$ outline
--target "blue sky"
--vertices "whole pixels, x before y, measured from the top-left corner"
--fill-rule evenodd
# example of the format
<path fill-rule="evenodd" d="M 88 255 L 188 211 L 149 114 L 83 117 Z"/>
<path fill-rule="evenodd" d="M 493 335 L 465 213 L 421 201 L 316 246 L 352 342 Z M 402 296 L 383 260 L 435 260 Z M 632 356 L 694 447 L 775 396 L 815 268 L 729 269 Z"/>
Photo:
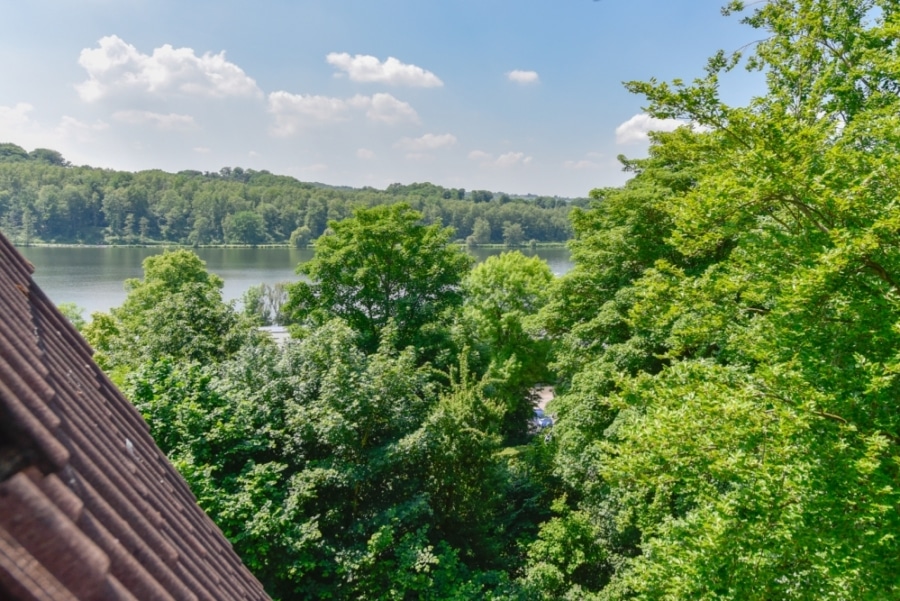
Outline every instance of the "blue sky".
<path fill-rule="evenodd" d="M 224 166 L 264 169 L 305 180 L 358 187 L 427 181 L 450 187 L 581 197 L 594 187 L 619 185 L 626 181 L 615 156 L 644 156 L 647 128 L 673 125 L 650 123 L 641 110 L 643 100 L 623 90 L 624 80 L 692 78 L 700 74 L 706 58 L 719 49 L 733 51 L 754 41 L 754 31 L 719 13 L 723 0 L 434 0 L 181 0 L 6 0 L 0 32 L 0 141 L 57 149 L 71 162 L 119 169 L 216 170 Z M 760 87 L 760 77 L 738 74 L 726 80 L 725 98 L 741 103 Z"/>

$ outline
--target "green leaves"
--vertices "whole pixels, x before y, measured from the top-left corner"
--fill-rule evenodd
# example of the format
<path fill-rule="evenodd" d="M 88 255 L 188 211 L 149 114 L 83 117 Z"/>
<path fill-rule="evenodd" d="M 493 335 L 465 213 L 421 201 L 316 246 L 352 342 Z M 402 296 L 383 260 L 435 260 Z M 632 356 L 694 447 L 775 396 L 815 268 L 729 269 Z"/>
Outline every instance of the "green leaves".
<path fill-rule="evenodd" d="M 503 431 L 508 439 L 523 441 L 533 408 L 529 391 L 535 384 L 549 380 L 548 366 L 551 345 L 549 339 L 541 332 L 538 314 L 549 299 L 549 288 L 554 278 L 547 264 L 538 257 L 529 258 L 515 250 L 491 257 L 474 268 L 463 282 L 465 298 L 461 319 L 473 333 L 477 341 L 487 349 L 490 364 L 488 370 L 498 381 L 498 396 L 506 403 Z"/>
<path fill-rule="evenodd" d="M 316 241 L 316 255 L 312 260 L 298 267 L 299 272 L 310 277 L 311 283 L 299 282 L 290 287 L 287 307 L 296 321 L 310 319 L 318 323 L 333 317 L 342 318 L 360 334 L 362 347 L 371 353 L 378 347 L 381 330 L 391 322 L 396 329 L 397 343 L 401 348 L 419 341 L 419 330 L 438 318 L 443 310 L 461 304 L 460 283 L 471 262 L 470 258 L 450 244 L 452 230 L 421 224 L 422 215 L 403 204 L 355 210 L 353 218 L 328 224 L 333 232 Z"/>
<path fill-rule="evenodd" d="M 528 566 L 525 579 L 526 584 L 544 599 L 558 599 L 575 594 L 584 594 L 582 588 L 595 589 L 607 582 L 609 570 L 605 569 L 608 558 L 599 541 L 600 533 L 587 512 L 569 510 L 563 497 L 554 504 L 554 509 L 559 515 L 543 523 L 537 539 L 528 548 Z"/>
<path fill-rule="evenodd" d="M 497 456 L 500 409 L 483 395 L 483 384 L 472 381 L 467 370 L 442 392 L 430 367 L 419 367 L 413 349 L 398 352 L 386 341 L 371 355 L 355 347 L 356 333 L 340 320 L 333 320 L 280 348 L 270 344 L 246 345 L 221 363 L 202 365 L 166 359 L 143 365 L 131 373 L 125 389 L 149 423 L 154 437 L 185 476 L 201 504 L 234 544 L 237 551 L 275 598 L 403 598 L 413 594 L 439 599 L 480 595 L 506 579 L 499 570 L 508 567 L 505 532 L 496 526 L 505 509 L 506 475 Z"/>
<path fill-rule="evenodd" d="M 898 84 L 897 7 L 893 1 L 777 0 L 756 5 L 744 22 L 763 31 L 747 66 L 765 71 L 768 93 L 736 109 L 719 98 L 719 74 L 736 66 L 739 57 L 714 56 L 704 77 L 690 84 L 632 83 L 629 88 L 648 97 L 648 113 L 704 126 L 702 132 L 686 128 L 654 136 L 649 160 L 625 162 L 638 175 L 620 191 L 598 191 L 591 211 L 576 214 L 575 272 L 562 280 L 550 306 L 566 316 L 548 316 L 549 330 L 560 336 L 559 371 L 567 376 L 568 392 L 557 401 L 558 468 L 570 488 L 574 510 L 589 515 L 614 573 L 603 592 L 610 598 L 773 599 L 875 599 L 896 597 L 897 448 L 900 417 L 892 401 L 898 393 L 896 371 L 900 249 L 897 245 Z M 559 576 L 553 583 L 575 596 L 576 584 Z"/>
<path fill-rule="evenodd" d="M 222 279 L 206 271 L 204 263 L 192 252 L 181 250 L 148 257 L 144 262 L 145 279 L 125 281 L 129 294 L 121 307 L 112 309 L 109 315 L 95 314 L 91 323 L 84 327 L 84 336 L 98 352 L 101 365 L 108 369 L 130 370 L 145 362 L 157 360 L 164 357 L 192 361 L 206 361 L 233 353 L 247 334 L 231 307 L 223 302 L 221 295 Z"/>

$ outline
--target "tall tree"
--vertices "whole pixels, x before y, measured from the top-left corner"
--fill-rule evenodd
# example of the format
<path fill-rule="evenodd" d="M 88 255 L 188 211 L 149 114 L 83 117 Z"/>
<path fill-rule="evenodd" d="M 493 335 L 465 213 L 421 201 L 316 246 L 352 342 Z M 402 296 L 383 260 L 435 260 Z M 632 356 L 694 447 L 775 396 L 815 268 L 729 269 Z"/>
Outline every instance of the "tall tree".
<path fill-rule="evenodd" d="M 426 325 L 434 323 L 444 310 L 462 304 L 461 280 L 471 265 L 471 259 L 452 244 L 453 229 L 422 224 L 422 215 L 403 203 L 356 210 L 352 218 L 328 223 L 332 233 L 317 239 L 314 259 L 298 266 L 298 272 L 311 279 L 290 285 L 287 309 L 296 320 L 312 319 L 319 322 L 335 317 L 342 318 L 359 333 L 362 347 L 371 352 L 377 348 L 383 328 L 393 322 L 397 343 L 400 348 L 422 341 L 421 332 Z"/>
<path fill-rule="evenodd" d="M 149 257 L 143 262 L 144 278 L 127 280 L 125 284 L 129 294 L 122 306 L 111 310 L 108 315 L 94 313 L 92 322 L 84 328 L 85 337 L 99 353 L 99 360 L 106 369 L 129 370 L 148 361 L 167 357 L 180 360 L 201 361 L 221 358 L 236 350 L 243 335 L 237 328 L 238 320 L 233 308 L 222 300 L 221 291 L 224 281 L 206 270 L 204 262 L 194 253 L 183 249 Z"/>
<path fill-rule="evenodd" d="M 266 241 L 266 235 L 265 224 L 262 216 L 256 212 L 250 211 L 243 211 L 227 216 L 223 221 L 224 238 L 226 243 L 231 244 L 247 244 L 255 246 Z"/>
<path fill-rule="evenodd" d="M 767 92 L 744 107 L 729 107 L 719 97 L 720 76 L 740 63 L 740 57 L 720 54 L 710 59 L 705 76 L 691 83 L 632 82 L 627 87 L 648 97 L 652 117 L 681 119 L 694 127 L 653 137 L 652 157 L 689 165 L 680 184 L 667 169 L 650 171 L 628 189 L 644 199 L 630 208 L 619 203 L 592 211 L 600 224 L 620 211 L 619 229 L 588 238 L 597 268 L 584 263 L 563 291 L 597 290 L 607 300 L 593 316 L 581 296 L 566 302 L 578 312 L 564 330 L 573 363 L 570 392 L 558 402 L 558 465 L 605 549 L 596 567 L 605 577 L 592 583 L 561 571 L 571 596 L 605 588 L 603 598 L 830 599 L 878 599 L 898 596 L 898 516 L 900 415 L 893 402 L 900 392 L 897 377 L 900 263 L 898 191 L 900 84 L 900 5 L 894 0 L 775 0 L 755 6 L 743 20 L 762 34 L 747 64 L 766 73 Z M 651 238 L 631 238 L 636 225 Z M 732 2 L 729 11 L 743 10 L 742 3 Z M 549 522 L 541 538 L 553 535 Z"/>
<path fill-rule="evenodd" d="M 536 383 L 549 380 L 550 341 L 540 330 L 537 315 L 547 302 L 553 275 L 547 263 L 538 257 L 527 257 L 517 250 L 490 257 L 471 270 L 464 283 L 465 297 L 463 317 L 487 351 L 490 358 L 489 372 L 503 375 L 500 396 L 505 406 L 502 431 L 508 440 L 522 441 L 527 433 L 527 427 L 534 413 L 530 390 Z"/>
<path fill-rule="evenodd" d="M 475 219 L 472 230 L 472 235 L 473 239 L 476 244 L 488 244 L 491 240 L 491 224 L 484 218 L 479 217 Z"/>

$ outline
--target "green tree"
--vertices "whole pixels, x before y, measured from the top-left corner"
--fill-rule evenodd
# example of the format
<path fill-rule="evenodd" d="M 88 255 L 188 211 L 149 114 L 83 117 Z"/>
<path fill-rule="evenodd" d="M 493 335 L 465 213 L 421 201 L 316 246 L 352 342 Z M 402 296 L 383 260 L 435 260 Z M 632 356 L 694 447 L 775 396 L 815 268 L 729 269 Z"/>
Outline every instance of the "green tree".
<path fill-rule="evenodd" d="M 206 271 L 204 262 L 191 251 L 179 250 L 149 257 L 143 261 L 144 280 L 128 279 L 125 284 L 129 294 L 122 306 L 111 310 L 108 316 L 93 314 L 91 323 L 84 328 L 85 337 L 100 353 L 101 364 L 108 369 L 126 371 L 146 362 L 164 357 L 198 361 L 221 359 L 236 349 L 242 338 L 237 317 L 231 306 L 224 303 L 221 296 L 222 279 Z"/>
<path fill-rule="evenodd" d="M 69 165 L 69 162 L 57 151 L 44 148 L 37 148 L 28 153 L 29 159 L 42 162 L 52 165 L 65 167 Z"/>
<path fill-rule="evenodd" d="M 488 244 L 491 240 L 491 224 L 485 219 L 480 217 L 475 219 L 473 227 L 473 231 L 472 235 L 476 244 Z"/>
<path fill-rule="evenodd" d="M 27 152 L 21 147 L 15 144 L 9 143 L 0 143 L 0 161 L 5 162 L 19 162 L 28 160 L 29 157 Z"/>
<path fill-rule="evenodd" d="M 23 238 L 23 245 L 26 247 L 30 246 L 32 238 L 34 234 L 34 229 L 35 219 L 33 211 L 29 208 L 25 208 L 22 213 L 21 221 L 22 221 L 21 231 Z"/>
<path fill-rule="evenodd" d="M 503 222 L 503 240 L 506 247 L 521 247 L 525 239 L 525 231 L 521 224 L 508 221 Z"/>
<path fill-rule="evenodd" d="M 490 202 L 493 197 L 493 193 L 489 191 L 483 190 L 474 190 L 470 192 L 470 197 L 473 202 L 478 203 L 483 203 Z"/>
<path fill-rule="evenodd" d="M 550 324 L 561 326 L 569 391 L 557 402 L 558 467 L 575 496 L 571 502 L 592 518 L 601 552 L 596 569 L 611 574 L 603 598 L 830 599 L 879 599 L 897 596 L 897 472 L 899 415 L 892 407 L 900 386 L 895 378 L 900 340 L 896 299 L 900 252 L 896 236 L 898 182 L 891 167 L 898 159 L 898 6 L 892 1 L 782 0 L 756 5 L 744 22 L 762 32 L 747 65 L 766 72 L 767 92 L 744 107 L 729 107 L 718 97 L 721 75 L 739 64 L 739 57 L 714 56 L 705 76 L 691 83 L 633 82 L 627 87 L 648 97 L 648 114 L 658 118 L 678 118 L 697 127 L 652 136 L 651 160 L 631 163 L 640 173 L 623 192 L 601 191 L 598 196 L 614 201 L 576 218 L 576 229 L 590 223 L 618 226 L 578 239 L 579 261 L 592 256 L 596 267 L 581 263 L 575 276 L 557 289 L 570 297 L 555 301 L 573 310 Z M 570 596 L 598 591 L 602 584 L 570 581 Z"/>
<path fill-rule="evenodd" d="M 451 229 L 421 224 L 422 215 L 403 204 L 356 210 L 352 218 L 330 222 L 329 226 L 333 233 L 317 239 L 314 259 L 298 266 L 298 272 L 309 277 L 311 282 L 301 281 L 290 285 L 287 309 L 296 321 L 311 319 L 320 322 L 339 316 L 359 333 L 362 347 L 371 352 L 377 348 L 384 327 L 393 322 L 398 346 L 421 343 L 423 328 L 435 322 L 444 311 L 462 304 L 461 280 L 471 265 L 471 259 L 451 244 L 453 233 Z"/>
<path fill-rule="evenodd" d="M 549 266 L 538 257 L 528 258 L 517 250 L 490 257 L 472 270 L 464 282 L 465 299 L 463 316 L 473 330 L 476 337 L 488 350 L 491 366 L 489 371 L 497 375 L 504 373 L 499 389 L 505 405 L 503 433 L 511 439 L 520 441 L 526 433 L 533 407 L 529 391 L 536 383 L 549 380 L 550 340 L 541 333 L 537 316 L 549 299 L 549 291 L 554 278 Z"/>
<path fill-rule="evenodd" d="M 501 522 L 505 488 L 504 475 L 496 458 L 501 442 L 499 432 L 503 408 L 489 398 L 485 391 L 488 379 L 479 382 L 471 381 L 464 361 L 459 371 L 451 374 L 451 385 L 418 429 L 398 442 L 399 449 L 408 462 L 405 471 L 419 478 L 428 497 L 432 513 L 429 523 L 440 537 L 468 558 L 483 566 L 499 566 L 503 559 L 503 538 L 497 526 Z"/>
<path fill-rule="evenodd" d="M 110 242 L 131 244 L 151 240 L 200 245 L 224 243 L 227 237 L 233 243 L 289 242 L 293 231 L 301 230 L 301 239 L 310 241 L 325 233 L 328 220 L 337 221 L 350 216 L 353 207 L 383 205 L 404 201 L 423 213 L 425 224 L 448 224 L 464 235 L 470 235 L 478 218 L 497 225 L 506 221 L 519 224 L 538 241 L 564 241 L 570 233 L 566 219 L 570 203 L 549 204 L 541 199 L 515 199 L 505 195 L 509 202 L 475 202 L 459 192 L 430 184 L 393 185 L 384 190 L 323 187 L 268 173 L 235 167 L 213 172 L 183 171 L 172 175 L 156 169 L 134 173 L 68 165 L 58 152 L 40 148 L 30 154 L 17 145 L 0 145 L 0 219 L 20 227 L 23 209 L 32 209 L 36 235 L 43 240 L 74 242 L 98 242 L 104 234 Z M 494 241 L 501 239 L 498 226 Z"/>
<path fill-rule="evenodd" d="M 550 600 L 577 596 L 585 598 L 585 590 L 597 589 L 607 582 L 609 572 L 599 568 L 606 563 L 605 549 L 597 543 L 600 533 L 590 514 L 584 511 L 573 511 L 567 506 L 565 497 L 552 504 L 557 515 L 542 524 L 539 536 L 528 548 L 529 561 L 525 579 L 528 589 L 543 599 Z"/>
<path fill-rule="evenodd" d="M 284 306 L 288 297 L 286 283 L 277 283 L 273 285 L 262 284 L 252 287 L 246 291 L 242 298 L 243 311 L 245 315 L 253 321 L 265 326 L 286 324 L 287 318 L 284 312 Z"/>
<path fill-rule="evenodd" d="M 306 226 L 300 226 L 292 231 L 289 241 L 291 246 L 295 248 L 303 248 L 309 245 L 312 238 L 312 231 Z"/>
<path fill-rule="evenodd" d="M 140 238 L 141 243 L 145 243 L 149 241 L 150 227 L 150 220 L 145 216 L 140 218 L 138 228 L 139 226 Z"/>
<path fill-rule="evenodd" d="M 490 411 L 474 385 L 440 395 L 428 368 L 417 367 L 413 349 L 397 352 L 387 344 L 368 355 L 354 345 L 356 333 L 336 319 L 279 349 L 271 344 L 249 344 L 223 362 L 204 365 L 169 358 L 145 363 L 129 377 L 125 390 L 149 423 L 154 438 L 186 478 L 200 503 L 233 542 L 238 553 L 274 597 L 297 599 L 346 598 L 478 598 L 507 581 L 503 573 L 488 568 L 498 560 L 479 539 L 490 527 L 490 520 L 502 507 L 502 475 L 495 457 L 496 438 L 490 431 Z"/>
<path fill-rule="evenodd" d="M 227 216 L 223 222 L 223 230 L 226 244 L 234 244 L 257 245 L 266 241 L 266 237 L 265 224 L 262 216 L 254 211 L 243 211 Z"/>
<path fill-rule="evenodd" d="M 304 225 L 310 230 L 312 238 L 317 238 L 323 234 L 328 224 L 328 208 L 326 203 L 320 199 L 312 199 L 308 205 Z"/>
<path fill-rule="evenodd" d="M 117 240 L 123 237 L 126 232 L 126 217 L 129 213 L 129 203 L 126 191 L 119 189 L 108 191 L 103 197 L 103 211 L 108 225 L 107 227 L 109 236 Z"/>
<path fill-rule="evenodd" d="M 77 330 L 81 331 L 85 327 L 86 322 L 83 316 L 84 310 L 76 305 L 75 303 L 61 303 L 58 307 L 59 310 L 63 315 Z"/>

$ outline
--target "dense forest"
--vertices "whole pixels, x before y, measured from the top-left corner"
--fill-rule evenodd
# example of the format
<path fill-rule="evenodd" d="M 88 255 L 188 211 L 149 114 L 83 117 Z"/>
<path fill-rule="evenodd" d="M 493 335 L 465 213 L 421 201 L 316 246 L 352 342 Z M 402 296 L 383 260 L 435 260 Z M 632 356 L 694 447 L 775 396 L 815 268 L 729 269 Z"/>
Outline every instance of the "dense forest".
<path fill-rule="evenodd" d="M 388 186 L 386 190 L 341 188 L 302 182 L 290 177 L 235 167 L 214 172 L 184 171 L 174 174 L 156 170 L 136 173 L 72 166 L 56 151 L 39 148 L 29 152 L 11 142 L 0 145 L 0 228 L 16 243 L 150 244 L 159 243 L 190 245 L 236 244 L 240 245 L 287 244 L 304 247 L 325 232 L 328 221 L 349 217 L 353 208 L 405 202 L 423 213 L 427 222 L 454 227 L 457 237 L 471 244 L 503 244 L 516 247 L 531 242 L 564 242 L 572 236 L 567 214 L 573 206 L 584 206 L 588 200 L 533 196 L 516 197 L 484 190 L 449 189 L 426 183 Z"/>
<path fill-rule="evenodd" d="M 652 134 L 649 157 L 622 161 L 633 176 L 622 188 L 593 190 L 590 206 L 572 211 L 574 270 L 556 279 L 542 262 L 512 251 L 473 267 L 447 228 L 431 222 L 415 203 L 358 207 L 348 219 L 333 221 L 278 311 L 293 337 L 281 347 L 253 327 L 264 320 L 254 302 L 239 311 L 221 301 L 221 281 L 186 249 L 146 259 L 144 279 L 129 281 L 126 303 L 82 327 L 99 360 L 147 419 L 155 437 L 270 594 L 279 599 L 706 599 L 879 600 L 900 598 L 900 203 L 900 4 L 895 0 L 773 0 L 749 6 L 729 4 L 758 35 L 747 56 L 717 54 L 703 75 L 692 82 L 630 82 L 626 87 L 646 98 L 650 116 L 684 120 L 677 131 Z M 741 65 L 765 73 L 766 91 L 743 106 L 728 106 L 719 97 L 722 76 Z M 529 391 L 538 383 L 556 383 L 553 427 L 536 430 Z"/>

